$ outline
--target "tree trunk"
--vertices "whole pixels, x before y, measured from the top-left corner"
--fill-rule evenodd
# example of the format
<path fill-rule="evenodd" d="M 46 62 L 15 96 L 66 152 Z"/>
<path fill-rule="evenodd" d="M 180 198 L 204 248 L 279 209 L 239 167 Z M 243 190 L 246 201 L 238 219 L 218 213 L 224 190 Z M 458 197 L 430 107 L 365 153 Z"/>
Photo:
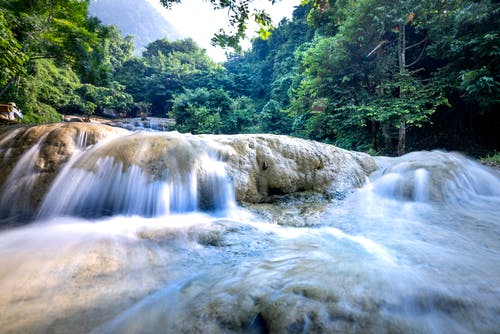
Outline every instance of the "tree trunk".
<path fill-rule="evenodd" d="M 371 121 L 371 132 L 372 142 L 372 146 L 375 151 L 378 151 L 379 149 L 378 130 L 379 132 L 379 123 L 375 121 Z"/>
<path fill-rule="evenodd" d="M 401 25 L 399 37 L 398 49 L 399 71 L 400 75 L 403 75 L 405 70 L 406 64 L 406 53 L 405 55 L 406 48 L 406 44 L 405 27 L 406 23 Z M 400 123 L 398 137 L 398 142 L 397 153 L 399 157 L 405 153 L 406 131 L 406 119 L 404 114 L 400 116 Z M 399 97 L 400 99 L 404 98 L 404 91 L 399 86 Z"/>
<path fill-rule="evenodd" d="M 392 152 L 392 142 L 390 133 L 389 128 L 390 130 L 390 123 L 391 122 L 387 121 L 383 124 L 382 131 L 384 139 L 384 143 L 386 148 L 389 152 Z"/>
<path fill-rule="evenodd" d="M 17 77 L 12 77 L 8 82 L 4 88 L 0 91 L 0 96 L 2 96 L 9 88 L 12 84 L 16 78 Z"/>
<path fill-rule="evenodd" d="M 406 133 L 406 120 L 404 114 L 400 119 L 400 124 L 398 136 L 398 142 L 397 153 L 399 157 L 405 153 Z"/>

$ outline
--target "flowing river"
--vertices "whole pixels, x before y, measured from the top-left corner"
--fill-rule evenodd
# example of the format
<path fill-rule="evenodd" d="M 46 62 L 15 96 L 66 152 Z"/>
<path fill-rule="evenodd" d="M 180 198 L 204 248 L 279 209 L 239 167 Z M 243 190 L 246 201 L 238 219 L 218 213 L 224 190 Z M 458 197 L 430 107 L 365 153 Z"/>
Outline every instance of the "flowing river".
<path fill-rule="evenodd" d="M 27 151 L 12 174 L 17 177 L 6 181 L 2 195 L 3 217 L 0 234 L 0 333 L 498 333 L 500 326 L 500 176 L 498 171 L 480 165 L 458 154 L 439 152 L 415 152 L 399 158 L 377 158 L 378 168 L 361 188 L 318 206 L 282 195 L 279 224 L 262 210 L 237 205 L 231 181 L 218 158 L 206 153 L 200 166 L 205 176 L 204 191 L 191 171 L 173 171 L 160 182 L 150 182 L 140 169 L 130 168 L 126 171 L 110 159 L 99 159 L 97 172 L 80 166 L 86 152 L 74 156 L 58 174 L 44 198 L 36 217 L 27 224 L 11 211 L 16 191 L 22 191 L 20 175 L 29 175 L 31 151 Z M 182 160 L 172 159 L 171 164 L 182 168 Z"/>

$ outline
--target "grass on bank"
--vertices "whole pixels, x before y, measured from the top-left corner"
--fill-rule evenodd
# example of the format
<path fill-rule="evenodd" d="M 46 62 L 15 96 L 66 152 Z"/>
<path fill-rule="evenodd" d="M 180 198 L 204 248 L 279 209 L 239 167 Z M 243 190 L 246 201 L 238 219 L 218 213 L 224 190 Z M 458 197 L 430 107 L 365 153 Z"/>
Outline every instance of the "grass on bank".
<path fill-rule="evenodd" d="M 500 152 L 493 152 L 495 153 L 491 153 L 479 159 L 480 161 L 481 162 L 487 165 L 500 168 Z"/>

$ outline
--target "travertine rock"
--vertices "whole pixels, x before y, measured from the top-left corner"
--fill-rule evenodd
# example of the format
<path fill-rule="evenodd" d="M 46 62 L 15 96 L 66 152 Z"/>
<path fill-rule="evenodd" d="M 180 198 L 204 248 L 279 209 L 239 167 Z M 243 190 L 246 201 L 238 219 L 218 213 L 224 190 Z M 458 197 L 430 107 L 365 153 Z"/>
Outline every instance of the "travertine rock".
<path fill-rule="evenodd" d="M 241 202 L 257 203 L 266 201 L 272 196 L 307 191 L 319 192 L 332 197 L 362 185 L 368 174 L 376 169 L 374 160 L 366 154 L 347 151 L 331 145 L 285 136 L 262 134 L 230 135 L 185 135 L 174 132 L 166 133 L 137 133 L 100 124 L 66 123 L 31 126 L 18 126 L 0 130 L 0 147 L 2 170 L 0 177 L 1 198 L 19 202 L 19 196 L 30 196 L 26 210 L 32 210 L 36 208 L 62 165 L 77 151 L 86 150 L 74 165 L 91 171 L 98 168 L 97 161 L 101 158 L 112 157 L 116 163 L 121 163 L 124 170 L 132 166 L 137 166 L 153 179 L 165 178 L 164 170 L 200 169 L 200 159 L 208 155 L 217 158 L 226 163 L 226 171 L 234 184 L 237 200 Z"/>
<path fill-rule="evenodd" d="M 376 166 L 372 158 L 366 154 L 347 151 L 334 146 L 312 141 L 285 136 L 265 134 L 250 135 L 200 136 L 217 142 L 221 147 L 220 151 L 228 166 L 228 172 L 232 176 L 238 200 L 255 203 L 264 201 L 271 195 L 275 195 L 306 191 L 326 192 L 334 195 L 359 186 L 364 182 L 367 175 L 375 170 Z"/>
<path fill-rule="evenodd" d="M 32 126 L 14 126 L 0 129 L 0 164 L 2 172 L 0 174 L 0 196 L 1 202 L 0 213 L 29 215 L 37 208 L 55 176 L 65 162 L 79 149 L 93 145 L 107 138 L 128 133 L 128 131 L 122 129 L 83 123 L 54 123 Z"/>

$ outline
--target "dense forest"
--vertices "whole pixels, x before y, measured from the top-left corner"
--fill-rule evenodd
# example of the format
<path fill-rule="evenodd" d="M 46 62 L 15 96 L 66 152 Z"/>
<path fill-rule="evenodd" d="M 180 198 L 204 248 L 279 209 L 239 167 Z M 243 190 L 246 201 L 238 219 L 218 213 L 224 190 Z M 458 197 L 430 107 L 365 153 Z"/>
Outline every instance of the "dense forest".
<path fill-rule="evenodd" d="M 232 54 L 224 65 L 216 63 L 191 39 L 172 41 L 162 39 L 150 43 L 140 57 L 134 55 L 133 37 L 123 37 L 115 26 L 107 26 L 88 14 L 88 1 L 66 0 L 7 0 L 0 3 L 0 103 L 15 101 L 25 113 L 25 122 L 43 122 L 60 121 L 63 114 L 113 114 L 123 116 L 149 115 L 176 119 L 175 130 L 194 133 L 247 133 L 262 132 L 292 135 L 331 143 L 345 148 L 392 155 L 419 149 L 444 148 L 481 156 L 500 148 L 499 106 L 500 102 L 500 7 L 498 1 L 449 0 L 445 1 L 355 0 L 306 1 L 295 10 L 292 19 L 282 21 L 261 39 L 255 39 L 251 51 Z"/>

